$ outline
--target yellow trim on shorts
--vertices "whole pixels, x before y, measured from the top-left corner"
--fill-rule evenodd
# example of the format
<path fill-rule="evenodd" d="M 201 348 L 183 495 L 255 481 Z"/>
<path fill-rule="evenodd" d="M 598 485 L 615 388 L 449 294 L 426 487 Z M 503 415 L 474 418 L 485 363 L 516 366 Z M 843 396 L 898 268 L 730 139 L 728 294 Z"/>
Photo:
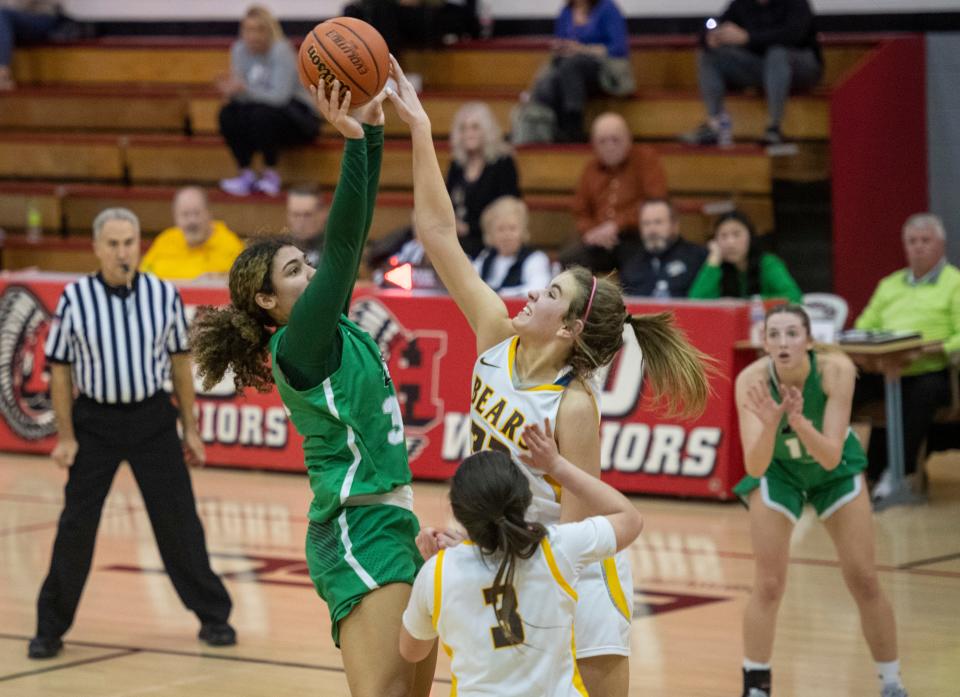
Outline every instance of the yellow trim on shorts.
<path fill-rule="evenodd" d="M 589 697 L 588 693 L 579 671 L 576 657 L 575 634 L 574 628 L 571 626 L 571 649 L 573 661 L 573 675 L 572 682 L 575 689 L 584 697 Z"/>
<path fill-rule="evenodd" d="M 630 616 L 629 605 L 620 582 L 614 557 L 608 557 L 602 561 L 602 566 L 605 582 L 611 599 L 624 618 L 630 621 Z"/>
<path fill-rule="evenodd" d="M 437 558 L 434 573 L 434 602 L 432 616 L 432 625 L 435 631 L 437 630 L 442 599 L 442 567 L 445 554 L 445 550 L 440 550 L 437 554 Z"/>
<path fill-rule="evenodd" d="M 562 498 L 562 487 L 560 483 L 550 475 L 544 475 L 544 480 L 552 489 L 557 503 L 560 503 Z"/>
<path fill-rule="evenodd" d="M 548 539 L 545 537 L 541 539 L 541 546 L 543 550 L 545 559 L 553 577 L 560 587 L 575 601 L 579 598 L 576 592 L 565 579 L 558 568 Z"/>

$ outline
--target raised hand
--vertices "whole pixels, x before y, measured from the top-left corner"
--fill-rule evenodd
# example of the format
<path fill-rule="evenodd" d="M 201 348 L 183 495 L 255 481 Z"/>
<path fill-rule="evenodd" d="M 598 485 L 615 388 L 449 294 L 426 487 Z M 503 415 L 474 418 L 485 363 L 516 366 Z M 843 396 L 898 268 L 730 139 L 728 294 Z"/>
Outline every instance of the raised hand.
<path fill-rule="evenodd" d="M 391 54 L 390 58 L 391 68 L 390 73 L 397 85 L 397 89 L 386 88 L 387 95 L 393 104 L 400 118 L 409 125 L 422 124 L 429 125 L 429 118 L 426 113 L 415 90 L 403 72 L 396 58 Z"/>
<path fill-rule="evenodd" d="M 341 83 L 336 79 L 332 82 L 329 98 L 326 94 L 324 89 L 310 88 L 315 97 L 319 113 L 339 131 L 345 138 L 354 139 L 359 139 L 364 137 L 363 129 L 359 121 L 349 113 L 351 97 L 350 90 L 344 89 L 341 93 Z"/>
<path fill-rule="evenodd" d="M 766 425 L 775 425 L 779 423 L 785 409 L 784 404 L 776 402 L 770 393 L 765 380 L 761 380 L 747 388 L 744 407 L 755 415 Z"/>
<path fill-rule="evenodd" d="M 387 97 L 386 89 L 384 89 L 373 99 L 362 107 L 357 108 L 354 112 L 355 117 L 363 124 L 374 126 L 382 126 L 385 122 L 385 117 L 382 104 Z"/>
<path fill-rule="evenodd" d="M 783 398 L 782 406 L 784 411 L 789 419 L 793 419 L 803 417 L 803 408 L 804 402 L 802 392 L 800 389 L 794 386 L 788 386 L 781 384 L 780 391 Z"/>
<path fill-rule="evenodd" d="M 553 434 L 549 418 L 544 421 L 543 427 L 535 423 L 528 424 L 523 431 L 523 439 L 529 448 L 529 455 L 520 455 L 520 459 L 526 464 L 549 475 L 560 466 L 563 459 L 560 455 Z"/>

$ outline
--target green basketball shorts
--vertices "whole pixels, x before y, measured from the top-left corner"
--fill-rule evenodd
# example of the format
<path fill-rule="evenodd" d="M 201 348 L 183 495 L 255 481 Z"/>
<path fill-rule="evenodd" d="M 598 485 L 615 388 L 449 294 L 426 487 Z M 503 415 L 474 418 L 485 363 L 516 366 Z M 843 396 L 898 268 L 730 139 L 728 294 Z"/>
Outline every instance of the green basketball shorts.
<path fill-rule="evenodd" d="M 392 505 L 343 507 L 337 516 L 325 522 L 310 521 L 307 532 L 306 547 L 306 559 L 311 578 L 320 597 L 327 603 L 331 619 L 333 642 L 339 647 L 339 624 L 368 593 L 387 584 L 400 582 L 412 585 L 418 571 L 424 562 L 415 542 L 419 529 L 418 519 L 411 511 Z"/>
<path fill-rule="evenodd" d="M 862 475 L 858 474 L 829 478 L 805 489 L 769 470 L 760 478 L 745 476 L 733 490 L 744 503 L 748 504 L 749 495 L 759 487 L 763 503 L 768 507 L 782 513 L 795 523 L 800 519 L 804 505 L 808 502 L 812 504 L 821 520 L 825 520 L 837 510 L 857 496 L 863 485 Z"/>

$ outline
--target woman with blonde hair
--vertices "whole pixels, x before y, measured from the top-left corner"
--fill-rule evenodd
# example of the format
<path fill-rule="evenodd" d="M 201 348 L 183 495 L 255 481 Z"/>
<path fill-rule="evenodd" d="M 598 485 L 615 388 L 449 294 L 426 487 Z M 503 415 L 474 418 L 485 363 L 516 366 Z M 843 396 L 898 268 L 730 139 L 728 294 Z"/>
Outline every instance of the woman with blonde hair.
<path fill-rule="evenodd" d="M 450 135 L 452 157 L 446 179 L 447 189 L 454 204 L 457 221 L 457 232 L 464 250 L 472 259 L 483 249 L 483 234 L 479 218 L 486 207 L 501 196 L 521 197 L 515 162 L 494 115 L 489 106 L 482 102 L 468 102 L 460 108 L 454 118 Z"/>
<path fill-rule="evenodd" d="M 524 462 L 529 450 L 522 436 L 524 425 L 551 420 L 560 455 L 595 478 L 600 476 L 600 411 L 592 379 L 597 370 L 611 363 L 622 346 L 627 328 L 641 346 L 648 381 L 655 395 L 665 397 L 669 412 L 693 415 L 703 412 L 709 392 L 705 363 L 710 360 L 688 342 L 667 313 L 632 316 L 627 310 L 619 286 L 582 268 L 572 268 L 553 278 L 545 288 L 530 291 L 526 306 L 511 318 L 502 299 L 482 280 L 458 243 L 454 210 L 444 188 L 432 140 L 431 124 L 416 94 L 397 64 L 393 65 L 399 91 L 389 95 L 401 119 L 410 125 L 413 147 L 414 206 L 418 235 L 440 278 L 475 332 L 478 356 L 472 380 L 471 429 L 473 451 L 496 449 L 507 453 L 532 487 L 529 520 L 545 524 L 579 521 L 590 515 L 589 507 L 554 480 Z M 620 552 L 586 567 L 575 589 L 579 597 L 575 618 L 577 666 L 587 692 L 594 697 L 624 697 L 628 690 L 633 589 L 629 560 Z M 431 532 L 435 539 L 446 539 L 443 533 Z"/>
<path fill-rule="evenodd" d="M 284 37 L 279 21 L 262 5 L 252 5 L 247 9 L 240 26 L 240 38 L 232 45 L 230 74 L 217 80 L 217 87 L 226 101 L 219 114 L 220 130 L 240 170 L 235 177 L 221 180 L 221 188 L 229 194 L 244 196 L 257 192 L 275 196 L 281 191 L 281 180 L 276 168 L 279 150 L 309 143 L 319 134 L 320 122 L 313 100 L 299 81 L 294 50 Z M 262 154 L 265 169 L 259 175 L 251 168 L 253 157 L 258 152 Z"/>
<path fill-rule="evenodd" d="M 481 220 L 485 248 L 474 261 L 474 265 L 483 280 L 501 296 L 524 296 L 531 290 L 546 287 L 551 279 L 551 265 L 548 256 L 543 252 L 529 247 L 530 236 L 528 228 L 528 210 L 524 201 L 512 196 L 502 196 L 489 205 L 483 212 Z"/>

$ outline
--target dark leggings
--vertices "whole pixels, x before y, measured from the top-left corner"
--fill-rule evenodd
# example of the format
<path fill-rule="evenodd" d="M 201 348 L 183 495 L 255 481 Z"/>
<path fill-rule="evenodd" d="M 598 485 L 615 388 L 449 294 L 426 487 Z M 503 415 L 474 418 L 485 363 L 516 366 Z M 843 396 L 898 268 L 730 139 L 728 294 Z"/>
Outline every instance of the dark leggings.
<path fill-rule="evenodd" d="M 261 152 L 266 166 L 273 167 L 277 164 L 279 149 L 308 144 L 319 134 L 319 118 L 312 114 L 306 106 L 293 102 L 283 107 L 277 107 L 258 103 L 231 101 L 222 108 L 219 115 L 220 131 L 240 168 L 249 167 L 256 152 Z"/>

